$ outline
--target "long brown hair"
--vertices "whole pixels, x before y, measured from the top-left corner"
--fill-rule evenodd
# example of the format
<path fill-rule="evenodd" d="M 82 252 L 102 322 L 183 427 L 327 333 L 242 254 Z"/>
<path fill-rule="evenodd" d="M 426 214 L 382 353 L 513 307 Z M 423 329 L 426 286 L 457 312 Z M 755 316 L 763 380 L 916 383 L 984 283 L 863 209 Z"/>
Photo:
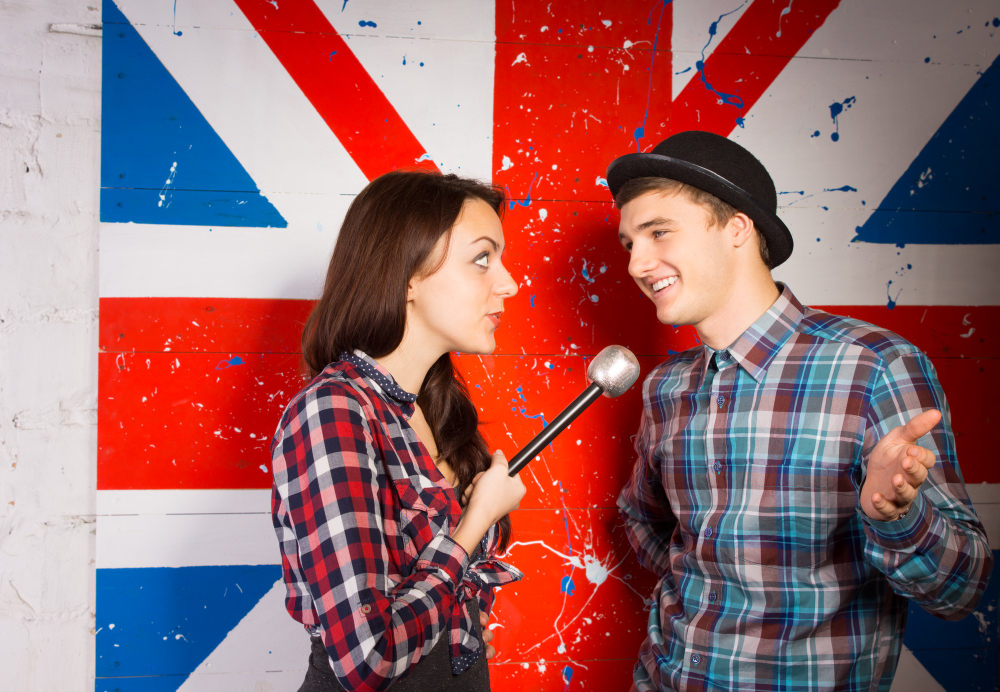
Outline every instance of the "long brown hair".
<path fill-rule="evenodd" d="M 375 359 L 390 354 L 401 344 L 406 324 L 406 294 L 412 276 L 433 274 L 440 266 L 426 267 L 438 239 L 450 233 L 467 199 L 481 199 L 502 216 L 505 200 L 503 191 L 470 179 L 421 171 L 396 171 L 382 175 L 367 185 L 351 204 L 343 221 L 327 272 L 323 292 L 305 324 L 302 339 L 303 360 L 311 376 L 315 376 L 344 352 L 359 349 Z M 488 446 L 479 429 L 478 415 L 463 378 L 455 369 L 449 352 L 444 354 L 430 367 L 416 399 L 432 431 L 441 458 L 448 460 L 457 475 L 459 498 L 478 472 L 486 470 L 492 461 Z M 509 514 L 500 520 L 500 552 L 505 550 L 512 531 Z"/>

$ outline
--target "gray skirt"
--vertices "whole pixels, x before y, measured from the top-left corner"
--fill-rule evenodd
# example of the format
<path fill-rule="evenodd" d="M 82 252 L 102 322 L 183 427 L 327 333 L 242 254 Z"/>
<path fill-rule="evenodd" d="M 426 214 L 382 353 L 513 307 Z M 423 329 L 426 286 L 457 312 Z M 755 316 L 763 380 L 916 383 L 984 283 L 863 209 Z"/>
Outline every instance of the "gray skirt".
<path fill-rule="evenodd" d="M 460 675 L 453 675 L 447 633 L 443 633 L 431 651 L 412 668 L 407 675 L 389 687 L 396 692 L 420 692 L 424 691 L 445 692 L 490 692 L 490 685 L 488 667 L 484 650 L 478 661 Z M 311 640 L 311 650 L 308 670 L 303 683 L 298 692 L 345 692 L 333 672 L 328 654 L 320 638 L 314 636 Z M 477 598 L 468 600 L 468 608 L 477 633 L 481 636 Z"/>

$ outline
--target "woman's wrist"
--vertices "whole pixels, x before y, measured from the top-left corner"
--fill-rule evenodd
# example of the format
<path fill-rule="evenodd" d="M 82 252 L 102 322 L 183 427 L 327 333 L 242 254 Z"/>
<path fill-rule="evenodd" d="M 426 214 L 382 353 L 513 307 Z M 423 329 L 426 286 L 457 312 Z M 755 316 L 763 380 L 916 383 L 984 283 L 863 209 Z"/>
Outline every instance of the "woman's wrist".
<path fill-rule="evenodd" d="M 483 536 L 494 522 L 484 515 L 473 506 L 468 506 L 452 534 L 452 539 L 462 547 L 467 553 L 471 557 L 478 546 Z"/>

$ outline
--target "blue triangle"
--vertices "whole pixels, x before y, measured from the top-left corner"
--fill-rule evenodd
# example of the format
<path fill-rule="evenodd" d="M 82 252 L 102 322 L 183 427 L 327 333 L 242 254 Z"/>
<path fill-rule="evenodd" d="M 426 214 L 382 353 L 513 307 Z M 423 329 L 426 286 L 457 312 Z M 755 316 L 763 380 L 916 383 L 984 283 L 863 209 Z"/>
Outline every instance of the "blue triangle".
<path fill-rule="evenodd" d="M 102 70 L 101 221 L 164 224 L 272 227 L 287 227 L 287 223 L 259 190 L 251 177 L 112 0 L 103 0 L 104 37 Z M 176 40 L 184 40 L 179 31 Z"/>
<path fill-rule="evenodd" d="M 912 244 L 998 244 L 1000 240 L 1000 173 L 995 161 L 996 153 L 1000 149 L 1000 58 L 999 56 L 970 90 L 911 164 L 863 226 L 858 227 L 855 241 L 875 243 Z"/>
<path fill-rule="evenodd" d="M 146 690 L 158 692 L 175 692 L 282 576 L 280 565 L 165 568 L 98 569 L 96 587 L 96 690 Z"/>

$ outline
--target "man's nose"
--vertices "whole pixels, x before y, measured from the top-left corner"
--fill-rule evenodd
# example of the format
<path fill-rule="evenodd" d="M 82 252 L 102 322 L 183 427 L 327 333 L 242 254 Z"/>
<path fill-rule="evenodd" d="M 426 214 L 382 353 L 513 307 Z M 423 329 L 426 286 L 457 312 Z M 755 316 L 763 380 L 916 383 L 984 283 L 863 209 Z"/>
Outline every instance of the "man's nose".
<path fill-rule="evenodd" d="M 637 244 L 633 244 L 630 254 L 628 269 L 630 275 L 639 280 L 655 267 L 655 259 L 644 246 Z"/>

